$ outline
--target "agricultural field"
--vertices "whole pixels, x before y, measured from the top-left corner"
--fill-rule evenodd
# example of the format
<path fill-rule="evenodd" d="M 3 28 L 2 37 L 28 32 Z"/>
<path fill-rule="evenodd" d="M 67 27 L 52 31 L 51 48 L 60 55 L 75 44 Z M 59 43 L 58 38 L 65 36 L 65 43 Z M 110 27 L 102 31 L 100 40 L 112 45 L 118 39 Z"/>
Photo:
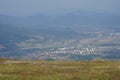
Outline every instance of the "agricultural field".
<path fill-rule="evenodd" d="M 12 60 L 4 59 L 0 59 L 0 80 L 120 80 L 120 62 L 118 61 L 45 61 L 41 60 L 27 61 Z"/>

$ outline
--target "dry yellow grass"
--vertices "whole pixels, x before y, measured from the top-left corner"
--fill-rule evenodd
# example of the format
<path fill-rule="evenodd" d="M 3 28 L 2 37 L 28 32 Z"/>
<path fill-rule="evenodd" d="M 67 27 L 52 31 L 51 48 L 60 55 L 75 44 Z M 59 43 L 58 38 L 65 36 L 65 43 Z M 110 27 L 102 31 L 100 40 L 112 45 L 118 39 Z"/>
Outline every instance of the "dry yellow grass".
<path fill-rule="evenodd" d="M 1 60 L 0 69 L 0 80 L 120 80 L 120 62 L 118 61 L 85 61 L 81 62 L 83 61 L 24 61 L 6 60 Z"/>

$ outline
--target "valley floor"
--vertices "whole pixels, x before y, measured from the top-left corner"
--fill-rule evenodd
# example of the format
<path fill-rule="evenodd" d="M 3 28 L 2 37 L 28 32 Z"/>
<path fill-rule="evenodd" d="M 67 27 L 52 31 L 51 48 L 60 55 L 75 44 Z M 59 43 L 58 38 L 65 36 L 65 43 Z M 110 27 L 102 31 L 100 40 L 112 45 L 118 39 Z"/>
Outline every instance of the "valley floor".
<path fill-rule="evenodd" d="M 120 80 L 120 62 L 118 61 L 44 61 L 40 60 L 32 61 L 20 61 L 16 60 L 0 59 L 0 80 Z"/>

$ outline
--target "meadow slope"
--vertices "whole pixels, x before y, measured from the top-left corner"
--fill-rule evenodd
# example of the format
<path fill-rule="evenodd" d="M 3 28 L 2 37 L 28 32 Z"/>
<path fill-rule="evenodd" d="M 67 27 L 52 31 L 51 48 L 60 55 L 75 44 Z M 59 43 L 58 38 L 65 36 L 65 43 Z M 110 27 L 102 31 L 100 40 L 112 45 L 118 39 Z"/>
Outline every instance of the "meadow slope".
<path fill-rule="evenodd" d="M 120 80 L 120 62 L 118 61 L 44 61 L 40 60 L 32 61 L 20 61 L 16 60 L 0 59 L 0 80 Z"/>

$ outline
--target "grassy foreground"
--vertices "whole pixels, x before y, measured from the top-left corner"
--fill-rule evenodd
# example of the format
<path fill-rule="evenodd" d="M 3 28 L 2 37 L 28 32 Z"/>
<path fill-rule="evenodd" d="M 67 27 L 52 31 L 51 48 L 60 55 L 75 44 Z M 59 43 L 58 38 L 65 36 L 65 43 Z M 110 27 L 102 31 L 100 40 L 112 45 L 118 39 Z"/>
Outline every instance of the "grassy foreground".
<path fill-rule="evenodd" d="M 115 61 L 86 61 L 82 62 L 78 61 L 22 61 L 8 60 L 0 59 L 0 80 L 120 80 L 120 63 L 119 61 L 113 62 Z"/>

